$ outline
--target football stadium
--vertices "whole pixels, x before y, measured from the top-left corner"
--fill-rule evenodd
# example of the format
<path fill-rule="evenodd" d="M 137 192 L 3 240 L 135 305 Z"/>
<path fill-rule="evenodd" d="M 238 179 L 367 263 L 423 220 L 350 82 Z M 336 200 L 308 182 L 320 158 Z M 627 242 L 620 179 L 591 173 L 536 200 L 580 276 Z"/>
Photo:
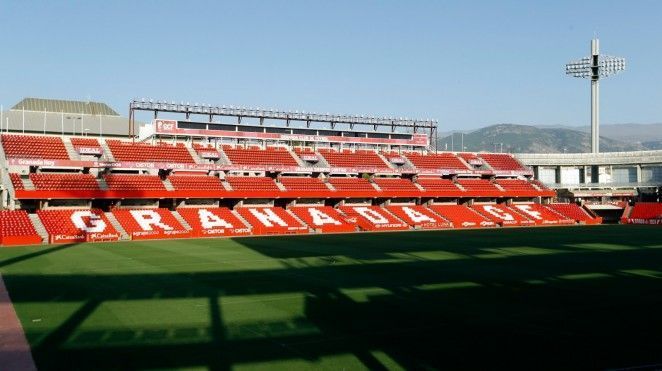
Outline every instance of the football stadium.
<path fill-rule="evenodd" d="M 533 178 L 533 171 L 510 153 L 439 152 L 430 145 L 438 125 L 434 121 L 273 111 L 134 100 L 127 120 L 103 103 L 25 98 L 5 114 L 12 124 L 0 135 L 4 210 L 0 212 L 2 255 L 0 270 L 37 366 L 41 369 L 162 368 L 273 368 L 386 369 L 488 367 L 495 364 L 505 367 L 602 368 L 654 362 L 659 355 L 660 295 L 662 232 L 659 228 L 662 203 L 610 198 L 606 205 L 623 205 L 621 225 L 607 224 L 587 204 L 560 201 L 556 190 Z M 132 116 L 143 110 L 151 111 L 152 122 L 138 123 Z M 160 119 L 165 114 L 181 114 L 181 119 Z M 486 353 L 474 359 L 476 346 Z"/>
<path fill-rule="evenodd" d="M 441 145 L 445 122 L 436 119 L 399 117 L 406 107 L 386 106 L 382 114 L 313 112 L 145 98 L 125 98 L 125 112 L 106 99 L 68 99 L 69 95 L 19 95 L 10 106 L 0 106 L 0 370 L 408 370 L 503 369 L 660 370 L 662 361 L 662 149 L 600 152 L 598 80 L 626 69 L 624 59 L 600 54 L 596 37 L 589 56 L 567 65 L 565 73 L 591 81 L 590 153 L 502 151 L 503 143 L 487 142 L 489 150 L 471 151 L 461 141 L 458 149 Z M 178 77 L 170 72 L 157 78 L 165 86 Z M 21 86 L 23 78 L 10 79 L 0 73 L 0 78 Z M 92 81 L 104 73 L 94 72 L 85 77 Z M 155 84 L 144 69 L 145 85 Z"/>

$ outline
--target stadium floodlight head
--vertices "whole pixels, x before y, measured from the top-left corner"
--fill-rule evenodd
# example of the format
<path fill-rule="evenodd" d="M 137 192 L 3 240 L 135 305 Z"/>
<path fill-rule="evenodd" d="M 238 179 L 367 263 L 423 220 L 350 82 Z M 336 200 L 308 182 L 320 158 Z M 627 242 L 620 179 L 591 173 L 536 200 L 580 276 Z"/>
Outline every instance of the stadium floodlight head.
<path fill-rule="evenodd" d="M 625 70 L 625 59 L 623 58 L 604 55 L 599 55 L 599 40 L 594 38 L 591 42 L 591 55 L 566 64 L 566 75 L 579 78 L 590 78 L 591 82 L 591 153 L 599 153 L 599 80 L 618 73 Z"/>

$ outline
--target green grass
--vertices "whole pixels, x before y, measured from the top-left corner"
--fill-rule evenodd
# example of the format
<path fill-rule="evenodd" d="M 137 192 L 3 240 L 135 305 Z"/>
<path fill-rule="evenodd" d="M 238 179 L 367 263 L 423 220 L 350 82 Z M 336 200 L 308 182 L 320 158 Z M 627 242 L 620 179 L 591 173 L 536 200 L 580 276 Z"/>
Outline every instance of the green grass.
<path fill-rule="evenodd" d="M 184 240 L 10 248 L 0 250 L 0 268 L 40 369 L 149 369 L 170 368 L 193 369 L 461 369 L 598 369 L 662 363 L 662 229 L 649 226 L 572 227 L 250 238 Z"/>

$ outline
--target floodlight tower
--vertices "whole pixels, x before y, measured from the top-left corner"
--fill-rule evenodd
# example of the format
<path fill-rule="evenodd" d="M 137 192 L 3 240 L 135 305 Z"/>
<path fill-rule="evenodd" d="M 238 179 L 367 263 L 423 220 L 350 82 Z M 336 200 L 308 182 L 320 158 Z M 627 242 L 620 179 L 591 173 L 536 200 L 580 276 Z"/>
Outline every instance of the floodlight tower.
<path fill-rule="evenodd" d="M 566 64 L 566 74 L 574 77 L 583 78 L 590 78 L 591 82 L 591 153 L 599 153 L 599 80 L 604 77 L 607 77 L 625 70 L 625 59 L 623 58 L 608 56 L 599 54 L 599 40 L 594 38 L 591 42 L 591 55 L 575 61 Z"/>

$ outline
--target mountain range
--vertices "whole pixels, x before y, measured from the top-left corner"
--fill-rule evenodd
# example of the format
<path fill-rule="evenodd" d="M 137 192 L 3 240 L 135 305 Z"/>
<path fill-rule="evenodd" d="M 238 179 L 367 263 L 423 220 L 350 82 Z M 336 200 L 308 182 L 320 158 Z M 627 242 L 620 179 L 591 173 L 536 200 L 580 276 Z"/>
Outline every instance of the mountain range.
<path fill-rule="evenodd" d="M 590 151 L 590 127 L 541 126 L 510 124 L 499 124 L 464 133 L 459 132 L 442 134 L 438 140 L 438 149 L 443 150 L 461 151 L 464 144 L 464 151 L 479 151 L 523 153 L 577 153 Z M 606 152 L 662 149 L 662 123 L 658 124 L 622 124 L 604 125 L 600 127 L 600 151 Z"/>

